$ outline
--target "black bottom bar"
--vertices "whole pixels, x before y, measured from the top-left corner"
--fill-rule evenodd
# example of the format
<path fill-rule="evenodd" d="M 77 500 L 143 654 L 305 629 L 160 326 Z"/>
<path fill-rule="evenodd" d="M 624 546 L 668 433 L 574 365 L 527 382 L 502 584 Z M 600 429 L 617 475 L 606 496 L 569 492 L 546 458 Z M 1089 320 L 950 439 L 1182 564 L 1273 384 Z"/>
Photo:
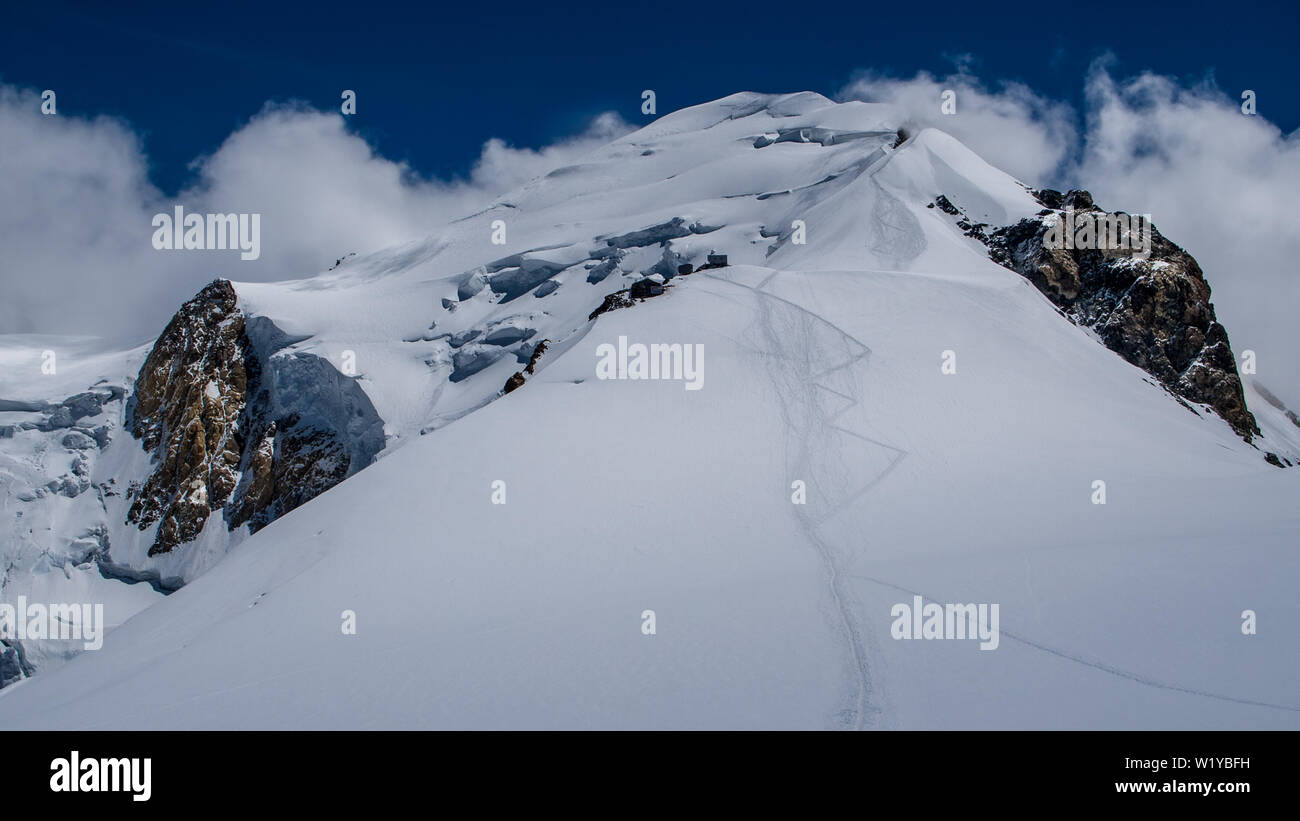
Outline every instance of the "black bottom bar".
<path fill-rule="evenodd" d="M 6 809 L 115 808 L 129 813 L 156 810 L 246 808 L 289 801 L 296 807 L 335 810 L 353 802 L 381 807 L 405 800 L 452 810 L 464 800 L 499 809 L 516 803 L 535 812 L 601 802 L 610 811 L 626 800 L 629 809 L 657 805 L 678 809 L 696 802 L 772 810 L 780 799 L 797 799 L 810 811 L 825 801 L 847 798 L 865 810 L 886 799 L 922 802 L 925 808 L 1034 808 L 1093 805 L 1162 807 L 1195 801 L 1217 810 L 1238 808 L 1245 802 L 1293 799 L 1297 737 L 1295 733 L 1123 732 L 1108 733 L 1010 732 L 832 734 L 826 733 L 461 733 L 327 732 L 295 733 L 112 733 L 7 733 L 0 801 Z"/>

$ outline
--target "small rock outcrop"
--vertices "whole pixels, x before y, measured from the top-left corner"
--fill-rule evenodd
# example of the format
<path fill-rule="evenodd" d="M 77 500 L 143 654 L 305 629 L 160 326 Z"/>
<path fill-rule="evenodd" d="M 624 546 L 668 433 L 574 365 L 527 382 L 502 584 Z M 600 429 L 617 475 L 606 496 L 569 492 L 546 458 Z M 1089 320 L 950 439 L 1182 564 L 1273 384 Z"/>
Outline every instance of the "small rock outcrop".
<path fill-rule="evenodd" d="M 527 376 L 533 375 L 538 361 L 548 348 L 549 339 L 543 339 L 534 348 L 523 371 L 514 373 L 507 381 L 502 392 L 507 394 L 512 392 L 525 384 Z"/>
<path fill-rule="evenodd" d="M 17 681 L 31 676 L 34 672 L 26 659 L 21 642 L 0 640 L 0 689 Z"/>
<path fill-rule="evenodd" d="M 636 303 L 629 295 L 628 289 L 622 289 L 606 296 L 600 305 L 589 314 L 589 322 L 595 319 L 599 316 L 610 311 L 622 308 L 630 307 Z"/>

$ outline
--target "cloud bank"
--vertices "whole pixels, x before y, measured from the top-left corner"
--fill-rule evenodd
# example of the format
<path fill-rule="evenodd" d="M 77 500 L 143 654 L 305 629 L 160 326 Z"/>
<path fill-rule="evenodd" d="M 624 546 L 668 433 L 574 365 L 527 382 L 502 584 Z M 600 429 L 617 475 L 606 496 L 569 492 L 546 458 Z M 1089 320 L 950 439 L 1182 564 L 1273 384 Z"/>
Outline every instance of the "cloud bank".
<path fill-rule="evenodd" d="M 193 161 L 196 181 L 173 198 L 164 197 L 148 181 L 148 162 L 137 134 L 122 120 L 41 115 L 37 93 L 0 85 L 0 264 L 0 333 L 80 333 L 143 341 L 156 335 L 179 304 L 216 276 L 231 276 L 246 281 L 285 279 L 317 273 L 348 252 L 366 253 L 425 236 L 442 224 L 486 206 L 493 198 L 632 130 L 614 113 L 596 117 L 584 132 L 539 149 L 515 148 L 498 139 L 489 140 L 464 180 L 422 179 L 407 166 L 377 155 L 364 139 L 349 131 L 342 116 L 297 105 L 268 105 L 211 154 Z M 165 254 L 152 249 L 152 215 L 171 212 L 178 203 L 189 213 L 261 213 L 261 257 L 245 262 L 226 253 Z"/>
<path fill-rule="evenodd" d="M 1296 318 L 1300 311 L 1300 225 L 1294 217 L 1293 202 L 1300 188 L 1300 132 L 1285 134 L 1264 116 L 1268 101 L 1258 101 L 1261 114 L 1243 114 L 1241 92 L 1219 89 L 1211 79 L 1189 87 L 1151 72 L 1117 80 L 1106 58 L 1095 61 L 1084 81 L 1086 107 L 1082 113 L 1015 83 L 991 89 L 963 70 L 941 79 L 924 73 L 906 79 L 863 74 L 840 93 L 841 98 L 893 103 L 903 108 L 918 126 L 934 126 L 954 135 L 990 162 L 1034 187 L 1087 188 L 1102 208 L 1150 214 L 1162 233 L 1189 251 L 1201 265 L 1212 288 L 1216 310 L 1238 354 L 1249 348 L 1258 354 L 1258 378 L 1293 407 L 1300 406 L 1300 357 L 1296 357 Z M 944 89 L 956 91 L 957 114 L 945 115 L 939 109 Z"/>

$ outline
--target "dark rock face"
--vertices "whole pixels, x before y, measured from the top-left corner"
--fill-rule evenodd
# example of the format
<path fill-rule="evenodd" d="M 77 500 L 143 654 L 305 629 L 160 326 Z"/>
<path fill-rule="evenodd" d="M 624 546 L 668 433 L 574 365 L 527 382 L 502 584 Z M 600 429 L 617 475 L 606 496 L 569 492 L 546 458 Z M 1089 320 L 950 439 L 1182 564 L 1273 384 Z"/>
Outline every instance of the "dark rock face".
<path fill-rule="evenodd" d="M 164 554 L 199 536 L 212 513 L 224 509 L 229 530 L 248 523 L 253 531 L 316 496 L 371 462 L 384 444 L 383 423 L 356 381 L 339 373 L 329 362 L 308 354 L 271 355 L 293 342 L 263 317 L 249 319 L 238 309 L 236 293 L 229 282 L 217 280 L 183 305 L 164 331 L 142 367 L 128 411 L 128 428 L 155 460 L 155 470 L 136 492 L 127 520 L 142 530 L 161 522 L 149 555 Z"/>
<path fill-rule="evenodd" d="M 244 317 L 237 309 L 234 288 L 226 281 L 215 281 L 182 306 L 165 329 L 141 369 L 129 414 L 130 431 L 155 458 L 159 465 L 139 491 L 129 511 L 127 520 L 143 530 L 161 520 L 150 554 L 164 553 L 198 536 L 212 510 L 222 508 L 237 485 L 242 444 L 237 423 L 247 398 L 247 376 L 243 341 Z"/>
<path fill-rule="evenodd" d="M 664 294 L 664 289 L 663 284 L 652 279 L 646 278 L 633 283 L 629 290 L 629 297 L 636 299 L 645 299 Z"/>
<path fill-rule="evenodd" d="M 507 394 L 512 392 L 525 384 L 525 378 L 522 372 L 516 372 L 506 382 L 502 392 Z"/>
<path fill-rule="evenodd" d="M 946 213 L 953 216 L 958 216 L 962 213 L 942 194 L 935 198 L 934 205 Z"/>
<path fill-rule="evenodd" d="M 1077 213 L 1100 212 L 1087 191 L 1060 192 L 1045 190 L 1034 194 L 1046 208 L 1036 217 L 985 233 L 982 225 L 971 226 L 966 232 L 989 245 L 991 259 L 1027 278 L 1074 323 L 1093 329 L 1110 349 L 1149 373 L 1174 394 L 1192 402 L 1209 405 L 1248 442 L 1260 431 L 1244 400 L 1243 388 L 1226 331 L 1216 318 L 1209 285 L 1195 260 L 1151 226 L 1151 253 L 1145 260 L 1128 249 L 1049 248 L 1044 241 L 1050 223 L 1067 207 Z"/>
<path fill-rule="evenodd" d="M 29 677 L 34 673 L 24 654 L 21 642 L 0 640 L 0 689 L 21 679 Z"/>
<path fill-rule="evenodd" d="M 502 392 L 507 394 L 523 386 L 526 381 L 526 375 L 533 375 L 538 361 L 548 348 L 549 339 L 542 339 L 534 348 L 523 371 L 514 373 L 507 381 Z"/>
<path fill-rule="evenodd" d="M 623 289 L 606 296 L 602 302 L 589 316 L 589 321 L 593 320 L 600 315 L 609 311 L 632 306 L 636 302 L 628 295 L 628 289 Z"/>
<path fill-rule="evenodd" d="M 248 440 L 241 461 L 241 479 L 225 515 L 231 530 L 247 523 L 253 532 L 308 501 L 370 464 L 385 444 L 383 422 L 357 381 L 340 373 L 326 360 L 303 352 L 272 356 L 284 340 L 260 341 L 271 335 L 250 331 L 249 374 L 249 399 L 239 423 Z M 259 317 L 249 324 L 269 323 Z"/>

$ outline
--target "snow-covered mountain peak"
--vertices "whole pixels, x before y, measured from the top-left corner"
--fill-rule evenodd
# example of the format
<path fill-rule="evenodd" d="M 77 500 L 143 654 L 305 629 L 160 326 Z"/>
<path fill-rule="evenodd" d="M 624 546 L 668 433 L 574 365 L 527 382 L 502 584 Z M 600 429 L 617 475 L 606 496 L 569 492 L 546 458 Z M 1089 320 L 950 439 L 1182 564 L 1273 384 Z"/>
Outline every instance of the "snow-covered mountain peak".
<path fill-rule="evenodd" d="M 242 307 L 266 318 L 290 335 L 310 337 L 298 347 L 337 362 L 350 350 L 391 436 L 404 437 L 438 426 L 483 403 L 512 371 L 510 359 L 526 361 L 530 338 L 566 338 L 579 331 L 605 295 L 653 272 L 672 279 L 682 264 L 701 266 L 710 252 L 725 253 L 731 262 L 782 268 L 913 271 L 1017 280 L 1004 270 L 982 264 L 969 241 L 943 219 L 922 209 L 941 191 L 991 223 L 1031 216 L 1041 206 L 1015 181 L 988 166 L 956 140 L 930 129 L 904 140 L 891 107 L 858 103 L 835 104 L 816 94 L 764 95 L 745 93 L 671 114 L 507 195 L 486 211 L 456 221 L 428 238 L 388 251 L 350 259 L 318 277 L 279 284 L 235 283 Z M 514 328 L 527 337 L 496 345 L 485 341 L 504 328 Z M 462 385 L 469 376 L 490 368 L 494 377 Z M 953 254 L 971 259 L 953 267 Z"/>
<path fill-rule="evenodd" d="M 911 130 L 892 106 L 745 92 L 672 113 L 403 246 L 361 256 L 323 247 L 335 266 L 314 276 L 270 284 L 218 280 L 186 304 L 151 349 L 124 358 L 137 376 L 111 411 L 118 434 L 92 467 L 99 506 L 62 530 L 94 528 L 104 544 L 83 563 L 184 591 L 147 610 L 71 677 L 51 678 L 55 703 L 75 704 L 84 688 L 104 686 L 138 718 L 151 687 L 123 685 L 153 668 L 181 693 L 203 683 L 204 717 L 171 714 L 180 726 L 238 720 L 254 693 L 286 727 L 330 708 L 314 697 L 267 696 L 246 670 L 283 669 L 286 679 L 345 681 L 358 700 L 335 706 L 340 723 L 492 724 L 491 682 L 510 679 L 500 662 L 528 651 L 528 612 L 549 613 L 541 640 L 560 664 L 523 663 L 516 724 L 734 725 L 779 713 L 794 726 L 946 725 L 922 707 L 950 690 L 914 672 L 879 622 L 900 590 L 1003 603 L 1009 630 L 1026 637 L 1009 668 L 975 668 L 1011 715 L 1045 645 L 1056 662 L 1102 654 L 1109 629 L 1142 612 L 1138 587 L 1125 588 L 1079 550 L 1158 570 L 1173 549 L 1188 568 L 1174 605 L 1201 619 L 1199 578 L 1221 579 L 1225 598 L 1243 591 L 1282 547 L 1289 514 L 1276 500 L 1294 491 L 1300 431 L 1282 409 L 1244 394 L 1226 332 L 1215 320 L 1204 275 L 1186 253 L 1161 237 L 1151 261 L 1046 248 L 1046 225 L 1087 194 L 1032 191 L 938 129 Z M 1088 710 L 1112 720 L 1133 680 L 1192 682 L 1216 704 L 1234 703 L 1231 682 L 1198 668 L 1195 648 L 1134 644 L 1095 668 L 1131 672 L 1091 694 Z M 599 363 L 631 342 L 700 350 L 698 391 L 669 380 L 610 379 Z M 366 613 L 393 636 L 418 623 L 440 638 L 438 653 L 407 654 L 381 640 L 344 655 L 316 622 L 346 609 Z M 642 652 L 611 621 L 655 603 L 696 638 Z M 1227 563 L 1215 505 L 1246 511 L 1262 523 L 1246 564 Z M 642 705 L 581 704 L 566 670 Z M 219 641 L 243 648 L 246 664 L 182 663 Z M 1053 602 L 1090 612 L 1118 598 L 1120 608 L 1078 633 Z M 44 702 L 28 685 L 0 699 L 0 721 Z M 730 611 L 766 601 L 761 631 L 737 630 Z M 444 708 L 424 704 L 405 680 L 441 682 Z M 1244 699 L 1274 705 L 1285 699 L 1286 681 L 1270 680 Z M 1183 708 L 1158 693 L 1148 700 L 1161 722 L 1179 725 Z M 806 658 L 787 656 L 790 624 L 807 640 Z M 1116 494 L 1100 512 L 1090 496 L 1100 480 Z M 267 637 L 297 617 L 289 650 Z M 489 501 L 497 481 L 510 488 L 508 505 Z M 634 670 L 674 669 L 636 684 Z M 1048 568 L 1022 589 L 1032 561 Z M 750 689 L 760 671 L 777 684 Z"/>

